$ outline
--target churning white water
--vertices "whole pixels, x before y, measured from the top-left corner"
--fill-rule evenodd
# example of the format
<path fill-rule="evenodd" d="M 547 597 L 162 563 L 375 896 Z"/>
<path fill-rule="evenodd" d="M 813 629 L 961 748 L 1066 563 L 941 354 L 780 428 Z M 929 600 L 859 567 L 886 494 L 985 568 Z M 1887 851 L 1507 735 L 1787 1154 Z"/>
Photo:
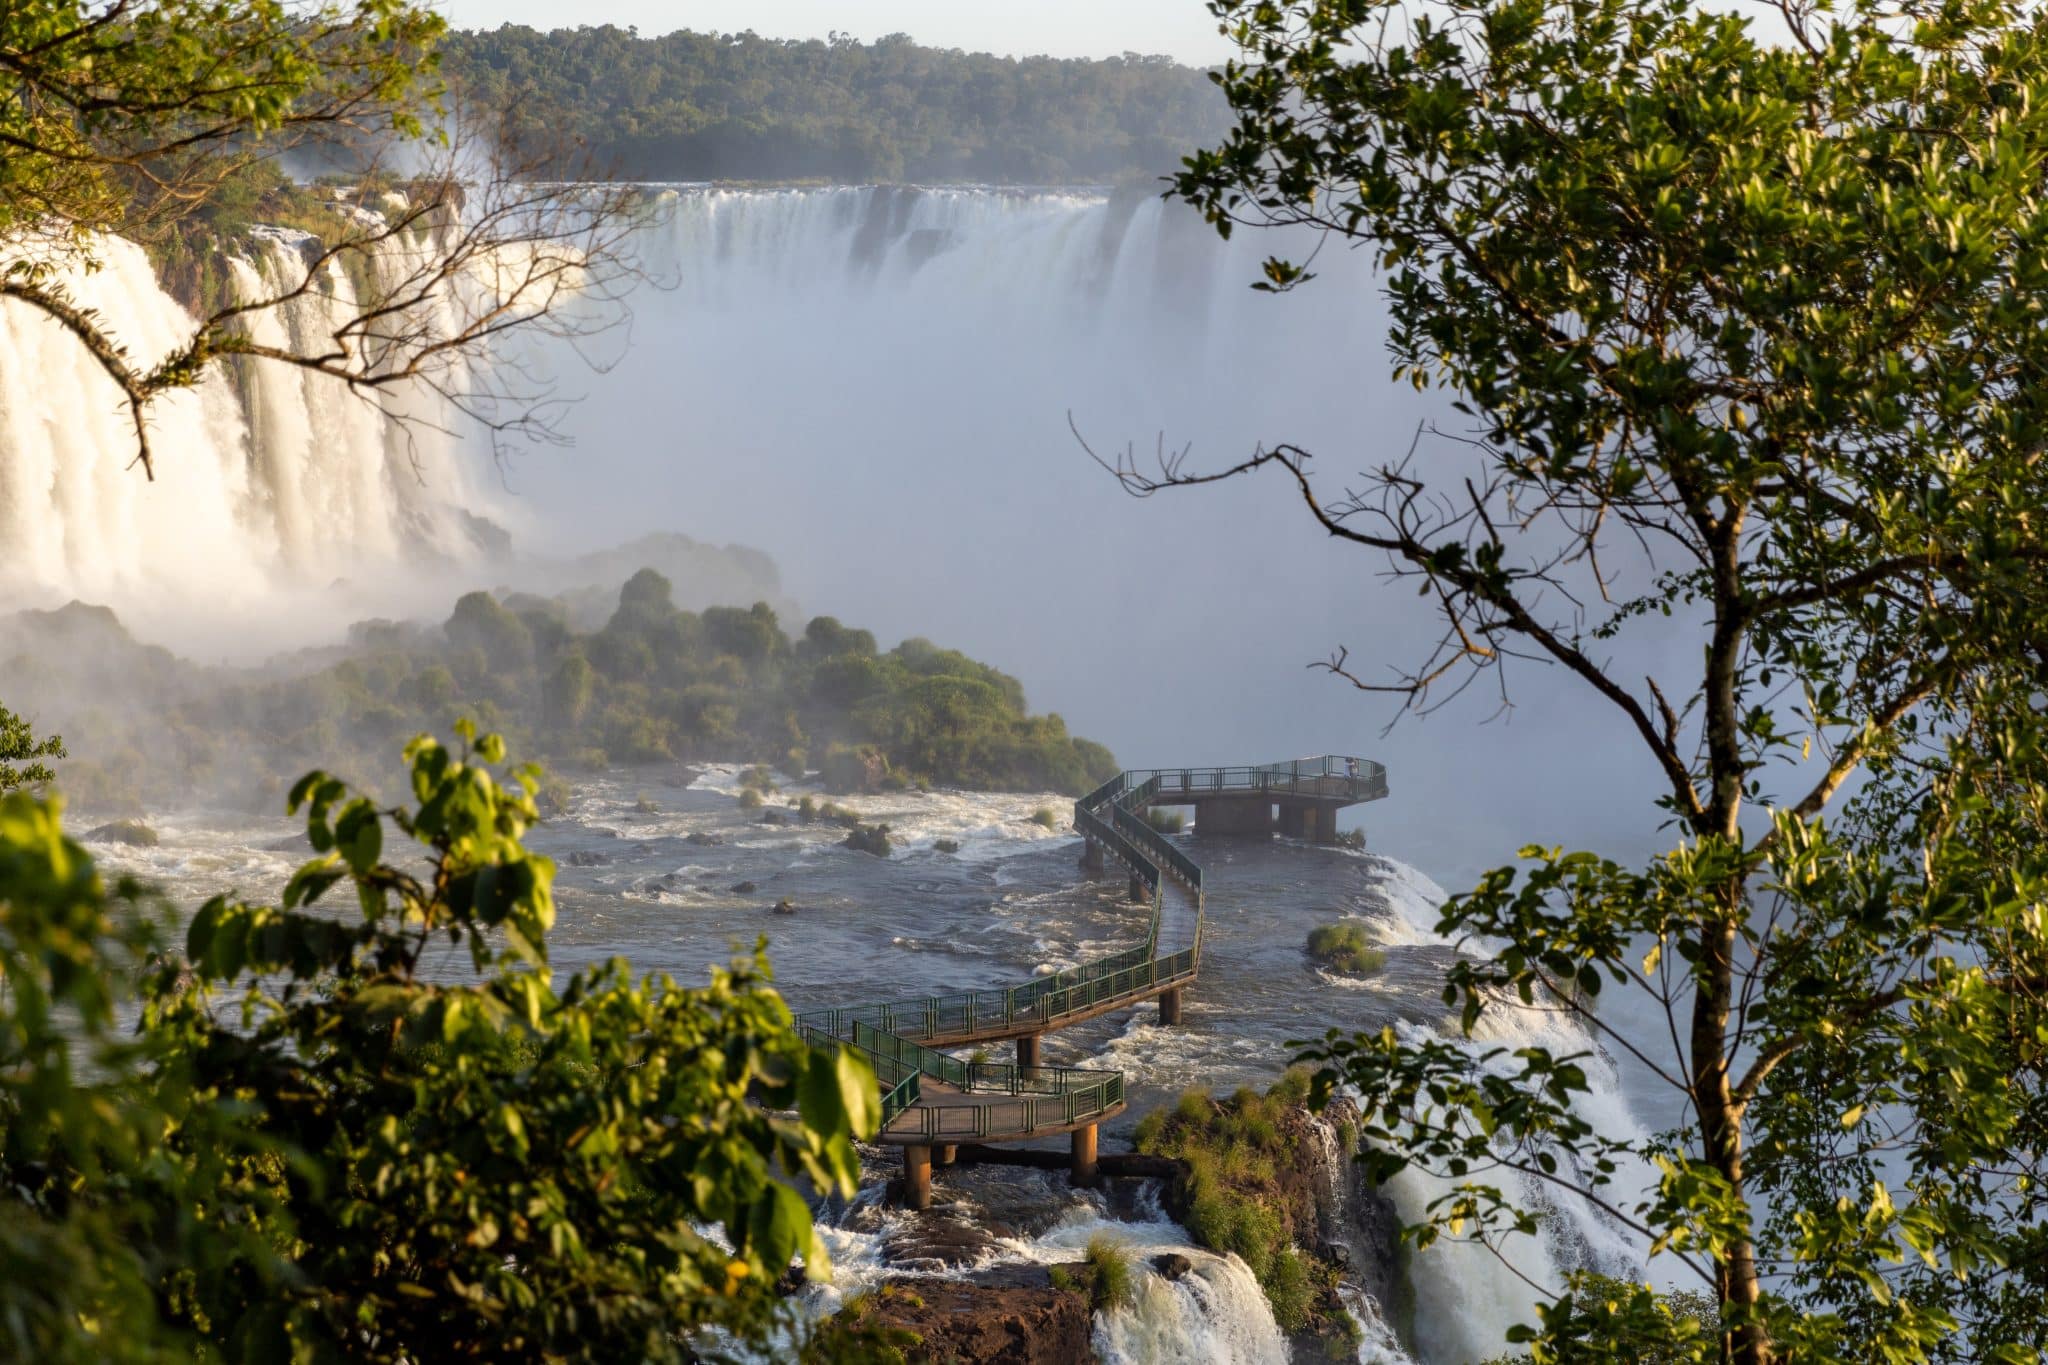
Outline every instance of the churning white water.
<path fill-rule="evenodd" d="M 421 397 L 368 401 L 337 380 L 292 365 L 250 360 L 215 364 L 196 388 L 166 394 L 148 410 L 155 482 L 135 466 L 137 439 L 118 390 L 74 336 L 26 304 L 0 300 L 0 545 L 0 585 L 21 605 L 55 605 L 74 597 L 112 605 L 162 638 L 165 613 L 199 626 L 283 615 L 293 592 L 346 581 L 362 590 L 425 563 L 476 559 L 478 518 L 504 514 Z M 79 307 L 95 311 L 138 369 L 146 369 L 190 340 L 196 321 L 161 285 L 143 249 L 121 239 L 99 241 L 100 269 L 61 281 Z M 356 304 L 345 272 L 332 266 L 323 288 L 253 315 L 254 338 L 309 353 L 328 349 Z M 277 233 L 229 266 L 241 298 L 268 297 L 296 285 L 305 272 L 294 243 Z M 390 402 L 407 402 L 417 422 L 394 421 Z M 404 267 L 374 260 L 371 269 Z"/>
<path fill-rule="evenodd" d="M 1535 1237 L 1508 1236 L 1499 1254 L 1475 1243 L 1446 1238 L 1406 1260 L 1414 1311 L 1411 1336 L 1425 1360 L 1453 1365 L 1499 1355 L 1509 1327 L 1535 1323 L 1536 1290 L 1560 1291 L 1567 1272 L 1583 1269 L 1634 1280 L 1672 1267 L 1645 1264 L 1643 1243 L 1598 1203 L 1561 1183 L 1592 1174 L 1574 1169 L 1567 1153 L 1557 1149 L 1561 1182 L 1548 1182 L 1503 1168 L 1473 1179 L 1498 1186 L 1518 1206 L 1538 1213 L 1539 1231 Z M 1489 1005 L 1470 1040 L 1459 1036 L 1451 1024 L 1399 1023 L 1396 1031 L 1411 1041 L 1448 1041 L 1477 1057 L 1505 1048 L 1509 1053 L 1485 1064 L 1502 1076 L 1520 1070 L 1512 1050 L 1542 1046 L 1558 1057 L 1581 1054 L 1590 1089 L 1574 1099 L 1574 1108 L 1602 1137 L 1642 1144 L 1648 1136 L 1629 1106 L 1618 1070 L 1607 1056 L 1596 1051 L 1588 1031 L 1564 1011 L 1500 1000 Z M 1428 935 L 1446 895 L 1425 874 L 1384 858 L 1389 871 L 1380 884 L 1392 917 L 1387 942 L 1416 941 Z M 1432 1203 L 1463 1183 L 1410 1168 L 1393 1178 L 1387 1190 L 1404 1223 L 1423 1222 Z M 1651 1181 L 1647 1167 L 1625 1167 L 1596 1198 L 1625 1209 L 1648 1191 Z"/>

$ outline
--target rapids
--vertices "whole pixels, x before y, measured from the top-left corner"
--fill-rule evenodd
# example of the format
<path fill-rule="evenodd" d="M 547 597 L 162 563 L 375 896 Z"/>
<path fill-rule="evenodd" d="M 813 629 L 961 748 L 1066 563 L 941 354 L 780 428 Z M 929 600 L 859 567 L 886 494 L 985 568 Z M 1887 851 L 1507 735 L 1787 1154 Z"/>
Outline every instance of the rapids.
<path fill-rule="evenodd" d="M 1031 821 L 1039 806 L 1066 807 L 1056 794 L 900 793 L 834 799 L 891 828 L 897 851 L 885 861 L 841 847 L 838 826 L 767 823 L 737 805 L 739 767 L 713 765 L 610 773 L 577 789 L 567 815 L 537 828 L 530 842 L 559 862 L 559 915 L 550 954 L 561 972 L 622 953 L 640 969 L 698 981 L 706 968 L 767 935 L 778 987 L 795 1009 L 1001 984 L 1066 966 L 1142 935 L 1145 908 L 1127 903 L 1121 878 L 1091 882 L 1078 871 L 1079 840 Z M 1290 1057 L 1290 1042 L 1330 1028 L 1454 1031 L 1437 994 L 1452 948 L 1427 931 L 1442 893 L 1425 875 L 1389 856 L 1283 841 L 1213 840 L 1198 851 L 1209 882 L 1205 972 L 1188 994 L 1184 1026 L 1162 1030 L 1150 1005 L 1045 1036 L 1046 1062 L 1124 1070 L 1131 1108 L 1104 1129 L 1105 1150 L 1122 1147 L 1141 1115 L 1198 1083 L 1218 1093 L 1270 1082 Z M 1134 1307 L 1096 1319 L 1095 1345 L 1108 1362 L 1285 1361 L 1288 1346 L 1244 1264 L 1200 1251 L 1146 1194 L 1123 1205 L 1040 1172 L 988 1167 L 935 1172 L 938 1199 L 964 1209 L 1005 1202 L 1048 1210 L 1044 1224 L 1026 1229 L 991 1214 L 975 1266 L 1073 1261 L 1097 1232 L 1128 1243 L 1141 1267 L 1160 1250 L 1187 1254 L 1197 1269 L 1177 1283 L 1143 1270 Z M 1383 1309 L 1360 1282 L 1345 1294 L 1367 1333 L 1358 1358 L 1371 1365 L 1457 1365 L 1498 1353 L 1505 1326 L 1530 1319 L 1531 1289 L 1485 1252 L 1445 1247 L 1405 1258 L 1407 1310 Z M 181 905 L 227 889 L 260 896 L 279 886 L 302 855 L 292 823 L 186 812 L 151 816 L 164 839 L 158 848 L 102 848 L 103 857 L 162 884 Z M 836 1281 L 806 1291 L 820 1313 L 884 1275 L 953 1274 L 955 1264 L 924 1264 L 900 1249 L 912 1216 L 879 1207 L 894 1152 L 873 1148 L 862 1198 L 826 1228 Z M 1519 1259 L 1540 1280 L 1575 1266 L 1641 1274 L 1619 1232 L 1596 1208 L 1552 1198 L 1538 1244 Z M 1388 955 L 1385 969 L 1362 987 L 1341 984 L 1310 965 L 1302 946 L 1309 929 L 1342 917 L 1362 922 Z M 1584 1048 L 1557 1016 L 1516 1011 L 1493 1025 L 1500 1039 Z M 1593 1113 L 1605 1128 L 1636 1131 L 1613 1071 L 1594 1064 Z M 1437 1189 L 1406 1175 L 1390 1190 L 1401 1217 L 1414 1220 Z M 1347 1185 L 1332 1133 L 1323 1156 L 1339 1189 Z M 769 811 L 817 788 L 792 782 L 769 801 Z M 1370 1234 L 1353 1212 L 1354 1267 Z M 466 959 L 453 953 L 439 970 L 466 972 Z M 785 896 L 796 913 L 772 913 Z"/>

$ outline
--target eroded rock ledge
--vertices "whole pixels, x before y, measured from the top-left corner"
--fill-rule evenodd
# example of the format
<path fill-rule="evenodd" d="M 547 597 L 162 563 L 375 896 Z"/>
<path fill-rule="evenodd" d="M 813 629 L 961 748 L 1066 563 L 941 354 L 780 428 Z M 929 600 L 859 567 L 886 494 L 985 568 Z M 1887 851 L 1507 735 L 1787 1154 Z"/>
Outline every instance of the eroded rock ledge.
<path fill-rule="evenodd" d="M 903 1349 L 910 1361 L 992 1365 L 1069 1365 L 1096 1360 L 1091 1338 L 1092 1315 L 1086 1295 L 1052 1287 L 1046 1267 L 1006 1266 L 955 1279 L 901 1277 L 885 1281 L 870 1301 L 868 1319 L 914 1333 L 921 1342 Z"/>

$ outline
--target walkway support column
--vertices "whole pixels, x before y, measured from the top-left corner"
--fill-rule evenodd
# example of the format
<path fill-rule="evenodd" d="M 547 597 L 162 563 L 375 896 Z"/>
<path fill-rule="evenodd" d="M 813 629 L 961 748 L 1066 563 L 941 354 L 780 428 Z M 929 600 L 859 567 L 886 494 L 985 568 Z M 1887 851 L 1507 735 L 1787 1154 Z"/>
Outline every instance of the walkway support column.
<path fill-rule="evenodd" d="M 1131 902 L 1143 902 L 1149 899 L 1148 890 L 1144 879 L 1134 872 L 1129 879 L 1128 898 Z"/>
<path fill-rule="evenodd" d="M 1016 1064 L 1019 1068 L 1034 1069 L 1040 1066 L 1040 1049 L 1041 1035 L 1030 1034 L 1016 1038 Z"/>
<path fill-rule="evenodd" d="M 929 1145 L 905 1145 L 904 1150 L 904 1168 L 902 1201 L 905 1208 L 920 1211 L 929 1210 L 931 1202 L 931 1172 L 932 1150 Z"/>
<path fill-rule="evenodd" d="M 940 1167 L 949 1167 L 955 1164 L 957 1157 L 957 1144 L 937 1144 L 932 1149 L 932 1165 Z"/>
<path fill-rule="evenodd" d="M 1101 874 L 1105 868 L 1104 857 L 1100 846 L 1092 839 L 1087 839 L 1079 865 L 1083 871 L 1090 874 Z"/>
<path fill-rule="evenodd" d="M 1182 1021 L 1183 987 L 1176 987 L 1162 993 L 1159 997 L 1159 1023 L 1163 1026 L 1178 1026 Z"/>
<path fill-rule="evenodd" d="M 1092 1124 L 1071 1131 L 1071 1181 L 1075 1187 L 1093 1187 L 1097 1181 L 1097 1126 Z"/>

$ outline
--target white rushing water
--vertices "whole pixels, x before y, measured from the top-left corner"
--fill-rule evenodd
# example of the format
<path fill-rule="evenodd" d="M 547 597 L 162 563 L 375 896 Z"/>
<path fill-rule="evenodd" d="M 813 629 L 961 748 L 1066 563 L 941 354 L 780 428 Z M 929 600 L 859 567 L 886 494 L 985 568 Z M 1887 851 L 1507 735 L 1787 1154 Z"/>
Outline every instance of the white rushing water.
<path fill-rule="evenodd" d="M 1506 1238 L 1500 1255 L 1475 1243 L 1447 1238 L 1408 1258 L 1407 1269 L 1415 1307 L 1412 1329 L 1415 1344 L 1426 1360 L 1441 1365 L 1457 1365 L 1501 1354 L 1507 1328 L 1536 1322 L 1537 1285 L 1551 1292 L 1562 1288 L 1566 1272 L 1583 1269 L 1634 1280 L 1669 1266 L 1645 1266 L 1642 1242 L 1593 1201 L 1558 1184 L 1500 1169 L 1474 1177 L 1475 1182 L 1495 1184 L 1518 1206 L 1539 1213 L 1538 1235 Z M 1603 1137 L 1640 1143 L 1648 1136 L 1628 1103 L 1620 1074 L 1609 1058 L 1596 1052 L 1589 1032 L 1566 1012 L 1501 1000 L 1484 1011 L 1472 1039 L 1461 1038 L 1451 1025 L 1400 1024 L 1397 1031 L 1413 1041 L 1449 1041 L 1477 1056 L 1498 1048 L 1546 1047 L 1556 1056 L 1595 1052 L 1581 1060 L 1590 1086 L 1573 1107 Z M 1380 885 L 1392 916 L 1384 934 L 1387 942 L 1437 940 L 1432 928 L 1447 894 L 1418 870 L 1382 857 L 1388 870 Z M 1431 1203 L 1463 1183 L 1410 1168 L 1395 1177 L 1387 1190 L 1404 1223 L 1424 1221 Z M 1648 1168 L 1624 1168 L 1598 1197 L 1621 1208 L 1632 1205 L 1653 1183 Z M 1499 1074 L 1513 1074 L 1521 1065 L 1510 1055 L 1488 1063 Z M 1559 1150 L 1561 1177 L 1577 1175 Z"/>
<path fill-rule="evenodd" d="M 282 621 L 302 593 L 346 579 L 365 601 L 422 564 L 473 561 L 481 552 L 474 518 L 505 515 L 435 411 L 418 394 L 368 401 L 336 380 L 290 365 L 255 360 L 216 363 L 197 387 L 165 394 L 149 411 L 155 482 L 135 466 L 137 439 L 118 390 L 73 336 L 26 304 L 0 300 L 0 545 L 0 585 L 17 605 L 52 606 L 74 597 L 114 606 L 165 639 L 165 614 L 202 632 L 227 622 Z M 105 238 L 96 245 L 102 268 L 61 281 L 78 306 L 96 312 L 136 368 L 146 370 L 191 339 L 196 321 L 162 286 L 141 247 Z M 323 288 L 254 315 L 254 338 L 307 353 L 327 348 L 356 305 L 346 272 L 332 265 Z M 268 297 L 294 286 L 306 273 L 294 241 L 280 232 L 229 265 L 239 297 Z M 406 244 L 392 243 L 370 268 L 398 272 Z M 393 420 L 393 403 L 410 403 L 411 423 Z"/>

